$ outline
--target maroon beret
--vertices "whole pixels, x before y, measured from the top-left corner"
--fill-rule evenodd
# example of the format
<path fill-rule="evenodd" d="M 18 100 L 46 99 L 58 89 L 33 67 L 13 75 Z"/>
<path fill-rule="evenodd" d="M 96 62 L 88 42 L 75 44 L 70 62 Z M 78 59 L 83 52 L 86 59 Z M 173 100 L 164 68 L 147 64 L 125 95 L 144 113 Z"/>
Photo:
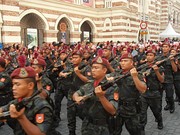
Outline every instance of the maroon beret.
<path fill-rule="evenodd" d="M 37 59 L 33 59 L 31 64 L 33 65 L 37 65 L 46 66 L 46 64 L 45 60 L 40 58 L 35 58 Z"/>
<path fill-rule="evenodd" d="M 149 53 L 153 53 L 155 56 L 156 52 L 154 49 L 150 49 L 152 50 L 148 50 L 146 53 L 146 55 Z"/>
<path fill-rule="evenodd" d="M 82 51 L 78 50 L 79 51 L 75 51 L 72 53 L 72 57 L 74 55 L 78 55 L 82 57 L 83 55 Z"/>
<path fill-rule="evenodd" d="M 35 78 L 36 74 L 33 68 L 29 66 L 27 67 L 23 67 L 15 69 L 12 73 L 11 76 L 12 79 L 16 79 L 31 78 Z"/>
<path fill-rule="evenodd" d="M 126 53 L 124 54 L 120 57 L 120 61 L 123 59 L 133 59 L 133 57 L 130 53 Z"/>
<path fill-rule="evenodd" d="M 92 60 L 92 64 L 96 64 L 94 63 L 98 64 L 101 64 L 107 67 L 109 67 L 110 64 L 108 60 L 104 58 L 98 56 Z"/>

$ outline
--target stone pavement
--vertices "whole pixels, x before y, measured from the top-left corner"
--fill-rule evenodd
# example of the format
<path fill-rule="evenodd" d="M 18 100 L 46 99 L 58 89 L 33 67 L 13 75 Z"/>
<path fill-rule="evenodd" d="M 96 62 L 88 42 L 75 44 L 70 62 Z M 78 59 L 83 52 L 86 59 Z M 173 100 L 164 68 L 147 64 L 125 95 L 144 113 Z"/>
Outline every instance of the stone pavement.
<path fill-rule="evenodd" d="M 149 109 L 148 112 L 148 122 L 146 128 L 146 135 L 180 135 L 180 104 L 179 106 L 176 102 L 176 109 L 174 113 L 172 114 L 169 113 L 169 111 L 163 111 L 164 129 L 162 130 L 158 130 L 157 127 L 157 123 L 155 122 L 155 118 L 154 118 L 152 113 Z M 61 113 L 61 116 L 62 120 L 58 128 L 56 129 L 62 133 L 62 135 L 68 135 L 67 121 L 66 104 L 66 99 L 64 99 L 63 102 L 62 109 L 63 113 Z M 12 130 L 6 125 L 0 128 L 0 135 L 13 135 Z M 81 135 L 80 131 L 81 123 L 81 119 L 80 121 L 77 117 L 77 135 Z M 129 135 L 124 127 L 122 135 Z M 165 105 L 164 98 L 163 100 L 163 106 Z"/>

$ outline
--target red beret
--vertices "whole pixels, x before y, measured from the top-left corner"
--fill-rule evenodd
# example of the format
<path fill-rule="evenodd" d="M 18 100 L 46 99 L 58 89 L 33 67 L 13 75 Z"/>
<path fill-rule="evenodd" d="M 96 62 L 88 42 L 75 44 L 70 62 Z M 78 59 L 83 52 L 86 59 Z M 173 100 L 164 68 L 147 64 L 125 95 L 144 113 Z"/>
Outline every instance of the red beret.
<path fill-rule="evenodd" d="M 12 73 L 11 76 L 12 79 L 16 78 L 15 79 L 32 78 L 35 78 L 36 74 L 33 68 L 29 66 L 27 67 L 23 67 L 15 69 Z"/>
<path fill-rule="evenodd" d="M 36 58 L 35 60 L 34 58 L 31 64 L 33 65 L 37 65 L 46 66 L 46 64 L 45 60 L 40 58 Z"/>
<path fill-rule="evenodd" d="M 60 51 L 60 55 L 62 53 L 66 53 L 67 54 L 69 52 L 65 49 L 64 49 Z"/>
<path fill-rule="evenodd" d="M 110 45 L 105 45 L 105 47 L 104 45 L 102 49 L 106 49 L 111 51 L 112 50 L 112 46 Z"/>
<path fill-rule="evenodd" d="M 146 56 L 148 53 L 153 53 L 155 56 L 156 52 L 156 51 L 152 49 L 153 50 L 149 50 L 146 52 Z"/>
<path fill-rule="evenodd" d="M 133 59 L 133 57 L 130 53 L 126 53 L 124 54 L 120 57 L 120 61 L 123 59 Z"/>
<path fill-rule="evenodd" d="M 98 64 L 101 64 L 107 67 L 109 67 L 110 64 L 108 60 L 104 58 L 98 56 L 97 58 L 96 56 L 96 58 L 92 60 L 92 64 L 96 64 L 94 63 Z"/>
<path fill-rule="evenodd" d="M 74 55 L 78 55 L 82 57 L 83 55 L 82 51 L 78 50 L 79 51 L 75 51 L 72 53 L 72 57 Z"/>

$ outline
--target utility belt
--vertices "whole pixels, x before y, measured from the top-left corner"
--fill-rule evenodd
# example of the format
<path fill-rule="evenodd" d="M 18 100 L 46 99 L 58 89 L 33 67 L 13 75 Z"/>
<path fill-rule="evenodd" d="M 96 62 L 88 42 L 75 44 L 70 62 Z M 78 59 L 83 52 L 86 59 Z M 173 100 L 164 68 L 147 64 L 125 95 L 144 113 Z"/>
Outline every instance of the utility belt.
<path fill-rule="evenodd" d="M 106 119 L 94 119 L 89 117 L 88 119 L 87 117 L 88 122 L 94 125 L 102 126 L 106 126 L 107 127 L 108 126 L 107 121 Z"/>
<path fill-rule="evenodd" d="M 136 101 L 132 100 L 134 101 L 127 101 L 119 100 L 119 105 L 128 106 L 135 106 L 136 105 Z"/>

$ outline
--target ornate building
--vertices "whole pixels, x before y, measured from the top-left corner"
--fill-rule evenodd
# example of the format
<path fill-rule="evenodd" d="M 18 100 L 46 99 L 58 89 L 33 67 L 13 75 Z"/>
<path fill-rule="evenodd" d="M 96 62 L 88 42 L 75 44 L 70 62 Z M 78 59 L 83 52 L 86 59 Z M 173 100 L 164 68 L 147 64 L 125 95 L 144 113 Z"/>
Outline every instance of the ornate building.
<path fill-rule="evenodd" d="M 14 42 L 22 43 L 25 45 L 41 45 L 43 41 L 48 42 L 58 41 L 62 41 L 66 43 L 70 43 L 84 40 L 89 41 L 95 42 L 95 43 L 109 40 L 118 41 L 124 41 L 153 40 L 159 40 L 158 34 L 166 28 L 168 21 L 172 22 L 176 32 L 180 32 L 180 0 L 0 0 L 0 8 L 1 12 L 0 17 L 0 41 L 4 43 L 16 43 Z"/>

